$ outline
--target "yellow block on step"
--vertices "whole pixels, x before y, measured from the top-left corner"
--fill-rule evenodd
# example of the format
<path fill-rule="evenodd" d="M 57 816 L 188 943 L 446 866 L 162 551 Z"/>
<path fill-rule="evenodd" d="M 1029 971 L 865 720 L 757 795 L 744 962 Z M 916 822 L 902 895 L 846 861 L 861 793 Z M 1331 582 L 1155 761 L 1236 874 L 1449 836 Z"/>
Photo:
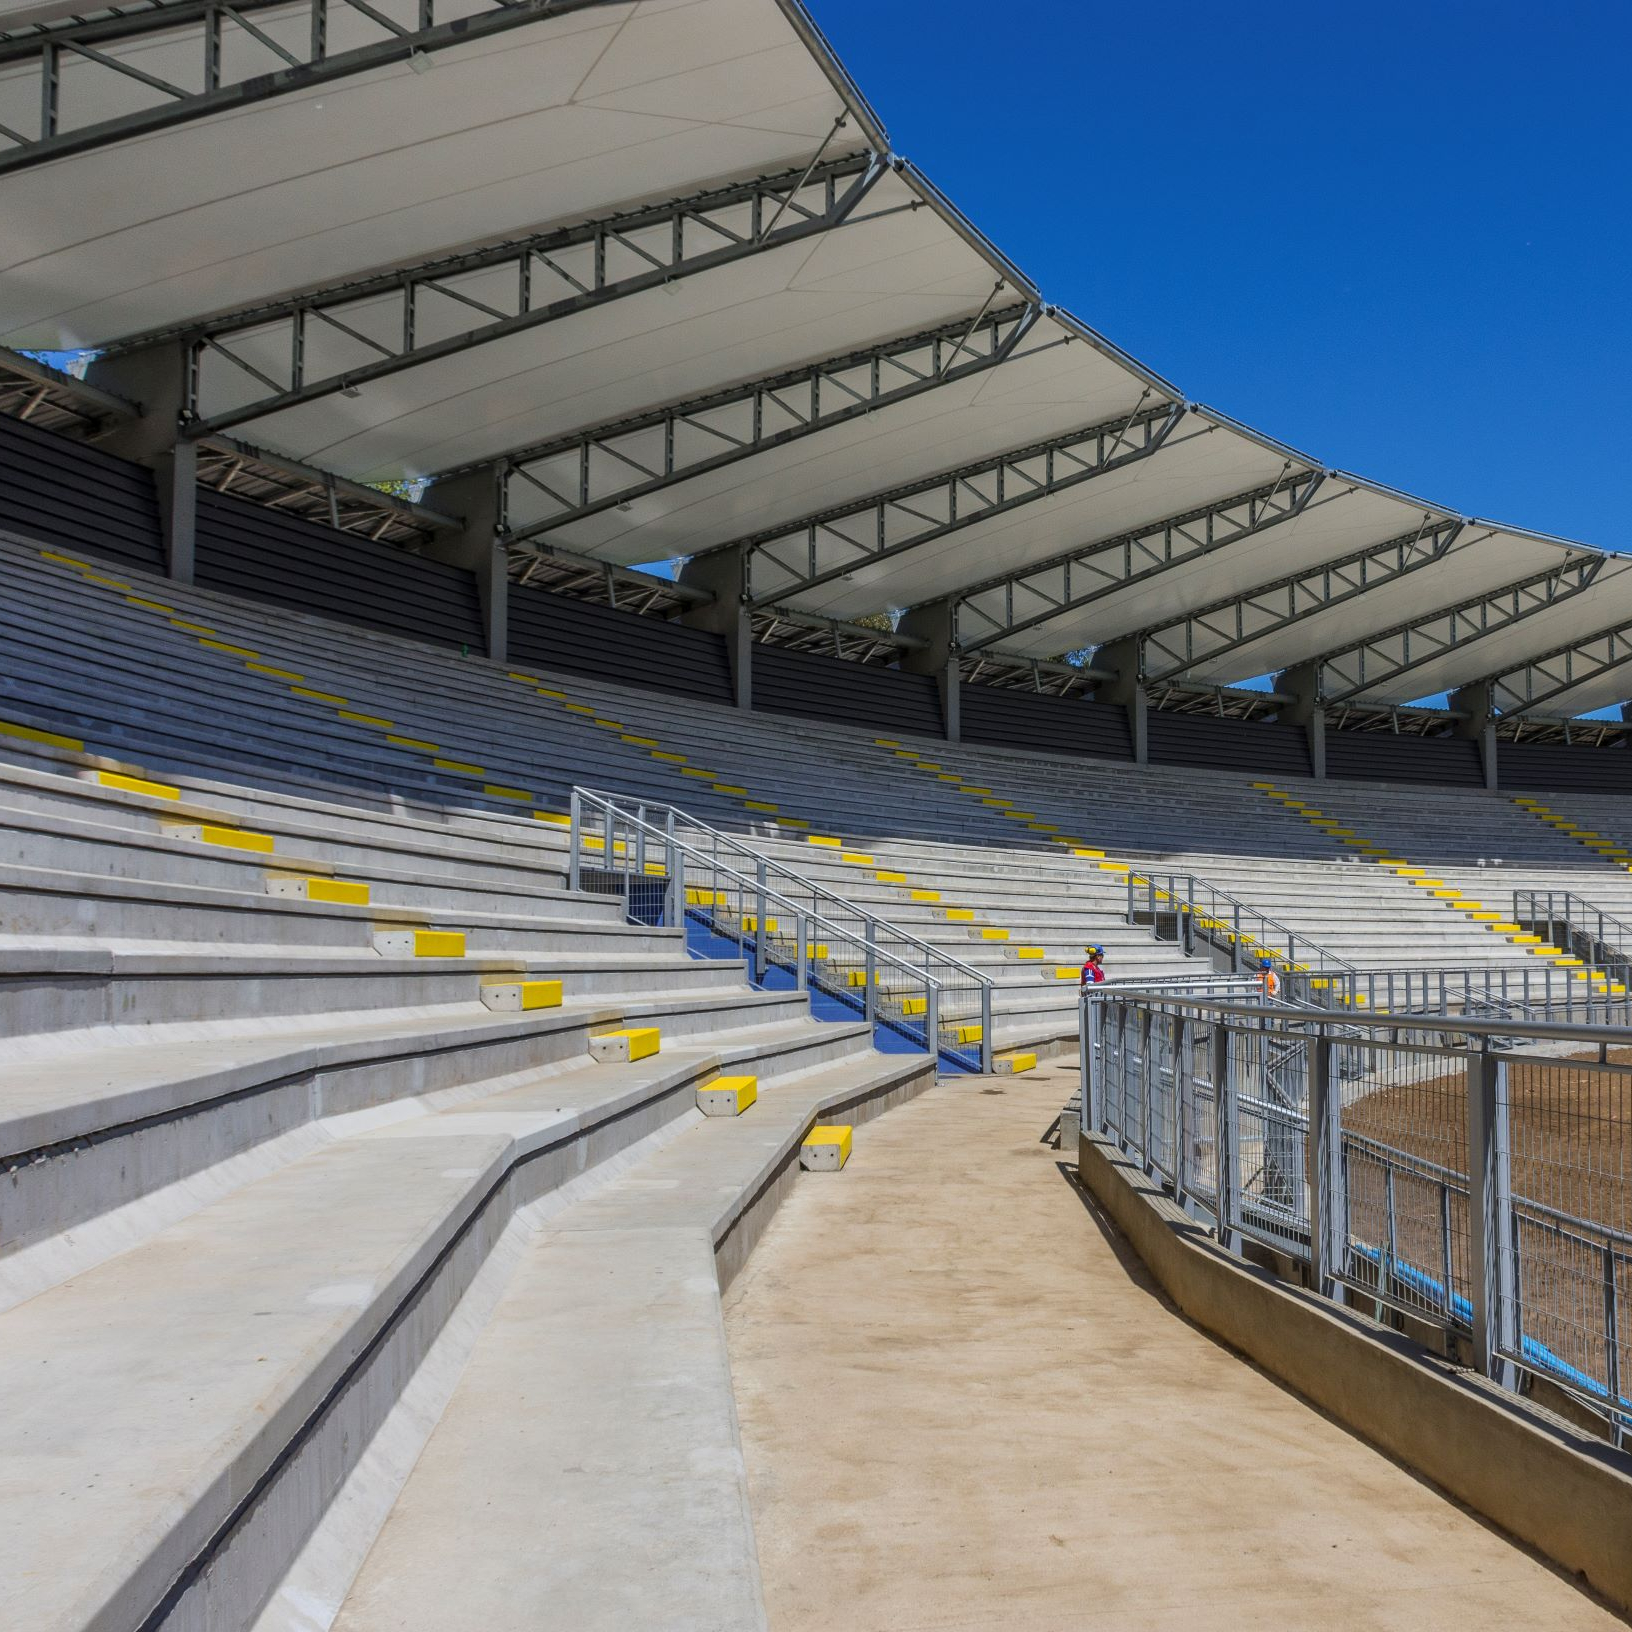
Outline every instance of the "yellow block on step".
<path fill-rule="evenodd" d="M 744 801 L 745 809 L 771 814 L 776 814 L 779 808 L 775 803 L 748 799 Z"/>
<path fill-rule="evenodd" d="M 305 698 L 335 705 L 344 704 L 349 700 L 343 696 L 300 686 L 290 686 L 292 694 Z"/>
<path fill-rule="evenodd" d="M 843 1169 L 851 1154 L 853 1142 L 852 1127 L 845 1125 L 817 1125 L 805 1135 L 800 1147 L 800 1165 L 807 1171 L 838 1171 Z"/>
<path fill-rule="evenodd" d="M 652 758 L 661 762 L 683 764 L 687 762 L 686 756 L 669 751 L 658 749 L 653 749 L 650 754 Z"/>
<path fill-rule="evenodd" d="M 548 824 L 564 827 L 571 827 L 571 815 L 564 813 L 534 810 L 532 814 L 535 819 Z"/>
<path fill-rule="evenodd" d="M 183 835 L 209 845 L 258 853 L 271 853 L 275 847 L 274 838 L 268 834 L 207 824 L 195 827 L 183 827 Z"/>
<path fill-rule="evenodd" d="M 413 934 L 413 955 L 417 958 L 460 958 L 466 954 L 466 937 L 462 932 L 427 930 L 415 930 Z"/>
<path fill-rule="evenodd" d="M 1037 1054 L 1033 1051 L 1018 1051 L 995 1059 L 993 1065 L 995 1074 L 1017 1074 L 1035 1069 L 1037 1064 Z"/>
<path fill-rule="evenodd" d="M 908 997 L 901 1000 L 899 1007 L 902 1016 L 911 1018 L 925 1016 L 928 1006 L 926 998 L 918 997 Z"/>
<path fill-rule="evenodd" d="M 954 908 L 947 908 L 944 912 L 945 921 L 970 923 L 974 922 L 974 913 L 972 909 Z"/>
<path fill-rule="evenodd" d="M 520 671 L 507 671 L 508 678 L 523 683 L 534 685 L 538 684 L 538 677 Z"/>
<path fill-rule="evenodd" d="M 871 866 L 875 864 L 875 858 L 871 855 L 855 852 L 841 852 L 840 858 L 842 862 L 856 865 Z"/>
<path fill-rule="evenodd" d="M 338 718 L 353 723 L 360 723 L 382 729 L 388 728 L 394 724 L 393 720 L 339 708 L 336 713 Z"/>
<path fill-rule="evenodd" d="M 712 906 L 725 903 L 727 899 L 724 894 L 710 889 L 696 888 L 688 888 L 686 892 L 686 901 L 688 906 Z"/>
<path fill-rule="evenodd" d="M 434 758 L 432 762 L 433 767 L 462 774 L 475 776 L 485 774 L 485 768 L 477 765 L 440 758 Z"/>
<path fill-rule="evenodd" d="M 0 734 L 23 740 L 74 751 L 84 751 L 85 743 L 79 739 L 10 722 L 0 721 Z"/>
<path fill-rule="evenodd" d="M 1074 966 L 1055 966 L 1054 975 L 1057 980 L 1069 980 L 1078 979 L 1080 975 L 1080 969 Z"/>
<path fill-rule="evenodd" d="M 746 796 L 746 788 L 734 785 L 719 783 L 712 784 L 716 792 L 736 797 Z"/>
<path fill-rule="evenodd" d="M 1128 873 L 1130 869 L 1129 865 L 1124 863 L 1102 859 L 1096 863 L 1099 870 L 1118 873 Z"/>
<path fill-rule="evenodd" d="M 1521 927 L 1518 923 L 1501 920 L 1499 914 L 1495 921 L 1491 922 L 1490 926 L 1494 931 L 1502 933 L 1518 933 Z"/>
<path fill-rule="evenodd" d="M 852 969 L 845 971 L 845 983 L 848 988 L 859 988 L 867 986 L 869 982 L 865 970 Z M 873 979 L 873 984 L 881 984 L 881 977 L 875 972 Z"/>
<path fill-rule="evenodd" d="M 1474 921 L 1493 926 L 1498 925 L 1501 921 L 1500 913 L 1489 910 L 1477 910 L 1468 914 Z"/>
<path fill-rule="evenodd" d="M 915 889 L 910 891 L 910 900 L 917 902 L 935 903 L 941 900 L 940 891 Z"/>
<path fill-rule="evenodd" d="M 1010 937 L 1010 932 L 1006 929 L 987 927 L 982 927 L 979 931 L 978 938 L 984 941 L 1007 941 Z"/>
<path fill-rule="evenodd" d="M 250 671 L 294 682 L 302 680 L 304 676 L 300 673 L 254 661 L 247 661 L 244 666 Z"/>
<path fill-rule="evenodd" d="M 230 654 L 249 658 L 253 658 L 259 655 L 255 650 L 212 639 L 205 638 L 200 640 L 199 644 L 210 649 L 222 651 Z"/>
<path fill-rule="evenodd" d="M 883 883 L 896 884 L 904 884 L 908 881 L 905 874 L 897 872 L 879 870 L 874 873 L 875 880 Z"/>
<path fill-rule="evenodd" d="M 700 780 L 713 781 L 718 773 L 698 767 L 686 766 L 681 768 L 680 775 L 684 777 Z"/>
<path fill-rule="evenodd" d="M 963 1023 L 946 1029 L 954 1042 L 960 1045 L 977 1043 L 982 1040 L 983 1030 L 981 1023 Z"/>
<path fill-rule="evenodd" d="M 842 840 L 836 837 L 812 834 L 807 836 L 807 841 L 810 845 L 826 848 L 842 848 Z"/>
<path fill-rule="evenodd" d="M 898 739 L 874 738 L 875 745 L 893 748 L 898 748 L 900 745 Z"/>
<path fill-rule="evenodd" d="M 759 920 L 756 915 L 748 915 L 741 918 L 741 927 L 744 932 L 751 933 L 758 933 Z M 772 935 L 777 934 L 779 927 L 779 921 L 774 918 L 767 918 L 765 922 L 765 934 Z"/>
<path fill-rule="evenodd" d="M 628 1063 L 657 1055 L 660 1050 L 660 1030 L 655 1027 L 638 1027 L 606 1032 L 589 1040 L 589 1051 L 592 1058 L 601 1063 Z"/>
<path fill-rule="evenodd" d="M 168 614 L 174 614 L 176 610 L 173 606 L 134 595 L 127 595 L 126 599 L 128 604 L 151 610 Z"/>
<path fill-rule="evenodd" d="M 101 785 L 109 788 L 143 795 L 154 798 L 173 801 L 181 798 L 180 789 L 174 786 L 116 772 L 99 771 L 96 778 Z"/>
<path fill-rule="evenodd" d="M 1106 857 L 1103 850 L 1081 847 L 1073 847 L 1071 854 L 1077 858 L 1102 860 Z"/>
<path fill-rule="evenodd" d="M 502 976 L 484 978 L 481 989 L 481 1000 L 486 1007 L 496 1012 L 520 1012 L 559 1007 L 563 999 L 563 986 L 561 980 L 545 979 L 517 980 Z"/>
<path fill-rule="evenodd" d="M 594 713 L 593 709 L 584 705 L 566 701 L 564 705 L 565 710 L 573 713 L 592 717 Z M 555 695 L 565 695 L 559 693 Z"/>
<path fill-rule="evenodd" d="M 423 752 L 435 753 L 440 750 L 441 745 L 433 742 L 388 733 L 385 740 L 390 744 Z"/>
<path fill-rule="evenodd" d="M 483 793 L 491 797 L 523 802 L 529 802 L 534 796 L 530 791 L 500 785 L 484 784 Z"/>
<path fill-rule="evenodd" d="M 604 728 L 621 732 L 624 728 L 624 723 L 596 716 L 593 721 L 596 725 Z"/>
<path fill-rule="evenodd" d="M 1007 809 L 1012 807 L 1012 801 L 995 797 L 984 797 L 979 800 L 981 805 L 997 808 Z"/>
<path fill-rule="evenodd" d="M 566 694 L 556 689 L 542 686 L 538 686 L 534 688 L 538 695 L 565 702 Z M 582 711 L 591 712 L 586 710 Z"/>
<path fill-rule="evenodd" d="M 293 898 L 333 904 L 368 905 L 370 900 L 370 888 L 366 883 L 328 878 L 281 874 L 269 874 L 267 878 L 267 892 L 276 897 Z"/>
<path fill-rule="evenodd" d="M 696 1094 L 697 1108 L 706 1116 L 715 1117 L 740 1115 L 751 1107 L 758 1099 L 757 1077 L 752 1075 L 718 1076 L 698 1088 Z"/>
<path fill-rule="evenodd" d="M 1040 961 L 1045 957 L 1046 949 L 1041 947 L 1018 947 L 1013 949 L 1015 958 L 1021 961 Z"/>

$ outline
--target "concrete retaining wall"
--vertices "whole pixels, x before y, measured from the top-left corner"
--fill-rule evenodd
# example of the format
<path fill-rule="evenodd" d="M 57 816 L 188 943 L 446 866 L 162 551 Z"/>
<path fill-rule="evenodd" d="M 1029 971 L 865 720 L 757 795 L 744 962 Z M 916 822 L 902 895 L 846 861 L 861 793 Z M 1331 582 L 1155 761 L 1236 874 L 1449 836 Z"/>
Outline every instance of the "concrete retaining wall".
<path fill-rule="evenodd" d="M 1220 1251 L 1208 1232 L 1180 1212 L 1131 1162 L 1106 1141 L 1085 1135 L 1079 1138 L 1078 1173 L 1183 1313 L 1367 1440 L 1595 1588 L 1623 1611 L 1632 1608 L 1632 1459 L 1541 1417 L 1517 1398 L 1496 1392 L 1484 1380 Z"/>

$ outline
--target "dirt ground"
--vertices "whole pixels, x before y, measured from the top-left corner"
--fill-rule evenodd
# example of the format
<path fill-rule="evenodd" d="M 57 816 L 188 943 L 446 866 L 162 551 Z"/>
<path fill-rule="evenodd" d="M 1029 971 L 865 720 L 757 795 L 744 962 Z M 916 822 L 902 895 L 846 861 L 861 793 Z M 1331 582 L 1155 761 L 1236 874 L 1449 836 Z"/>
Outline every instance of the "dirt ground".
<path fill-rule="evenodd" d="M 843 1174 L 809 1176 L 788 1199 L 727 1298 L 727 1326 L 766 1593 L 774 1632 L 1078 1632 L 1082 1629 L 1449 1628 L 1512 1623 L 1533 1632 L 1623 1625 L 1571 1583 L 1196 1330 L 1168 1305 L 1040 1137 L 1071 1089 L 1071 1066 L 1009 1079 L 952 1081 L 857 1132 L 855 1155 Z"/>

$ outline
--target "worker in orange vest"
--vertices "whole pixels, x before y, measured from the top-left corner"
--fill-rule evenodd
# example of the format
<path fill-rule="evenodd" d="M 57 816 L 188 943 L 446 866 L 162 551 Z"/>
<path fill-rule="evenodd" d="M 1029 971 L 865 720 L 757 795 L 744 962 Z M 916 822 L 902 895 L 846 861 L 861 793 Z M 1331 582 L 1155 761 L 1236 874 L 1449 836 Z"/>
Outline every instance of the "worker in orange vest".
<path fill-rule="evenodd" d="M 1281 993 L 1281 977 L 1274 967 L 1271 958 L 1266 955 L 1259 958 L 1258 962 L 1260 983 L 1263 995 L 1266 1000 L 1273 1001 L 1278 999 Z"/>

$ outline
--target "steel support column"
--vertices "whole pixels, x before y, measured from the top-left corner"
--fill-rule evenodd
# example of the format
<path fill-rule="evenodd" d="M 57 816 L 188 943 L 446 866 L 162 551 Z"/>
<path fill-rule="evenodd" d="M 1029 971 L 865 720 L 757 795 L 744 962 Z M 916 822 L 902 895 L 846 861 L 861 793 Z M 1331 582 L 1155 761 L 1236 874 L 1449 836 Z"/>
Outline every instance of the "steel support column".
<path fill-rule="evenodd" d="M 680 614 L 678 622 L 720 634 L 725 641 L 735 703 L 739 709 L 747 710 L 753 707 L 753 621 L 745 590 L 747 570 L 745 552 L 740 550 L 693 557 L 682 567 L 678 581 L 687 588 L 705 592 L 713 599 L 690 606 Z"/>
<path fill-rule="evenodd" d="M 952 608 L 948 601 L 924 605 L 904 614 L 897 631 L 923 644 L 903 652 L 897 664 L 903 672 L 933 675 L 939 687 L 944 735 L 951 742 L 961 741 L 961 678 L 959 657 L 953 636 Z"/>
<path fill-rule="evenodd" d="M 1282 671 L 1274 679 L 1274 690 L 1290 699 L 1278 706 L 1276 718 L 1290 724 L 1301 725 L 1305 730 L 1312 776 L 1318 780 L 1326 779 L 1326 711 L 1318 695 L 1318 674 L 1315 664 L 1304 663 Z"/>
<path fill-rule="evenodd" d="M 1476 741 L 1480 756 L 1484 788 L 1491 792 L 1498 788 L 1498 748 L 1495 728 L 1494 689 L 1489 681 L 1467 684 L 1449 695 L 1448 701 L 1451 709 L 1461 715 L 1453 727 L 1456 736 Z"/>
<path fill-rule="evenodd" d="M 1139 671 L 1139 641 L 1135 638 L 1125 638 L 1097 649 L 1091 659 L 1091 667 L 1114 674 L 1115 678 L 1100 682 L 1095 690 L 1095 700 L 1124 706 L 1127 711 L 1135 764 L 1144 765 L 1149 761 L 1148 723 L 1149 699 Z"/>
<path fill-rule="evenodd" d="M 497 470 L 491 467 L 472 471 L 431 489 L 431 501 L 438 509 L 463 518 L 463 531 L 451 537 L 435 537 L 421 546 L 421 555 L 466 569 L 474 574 L 482 611 L 486 655 L 494 662 L 504 662 L 507 656 L 509 575 L 505 544 L 499 532 L 500 480 Z"/>

